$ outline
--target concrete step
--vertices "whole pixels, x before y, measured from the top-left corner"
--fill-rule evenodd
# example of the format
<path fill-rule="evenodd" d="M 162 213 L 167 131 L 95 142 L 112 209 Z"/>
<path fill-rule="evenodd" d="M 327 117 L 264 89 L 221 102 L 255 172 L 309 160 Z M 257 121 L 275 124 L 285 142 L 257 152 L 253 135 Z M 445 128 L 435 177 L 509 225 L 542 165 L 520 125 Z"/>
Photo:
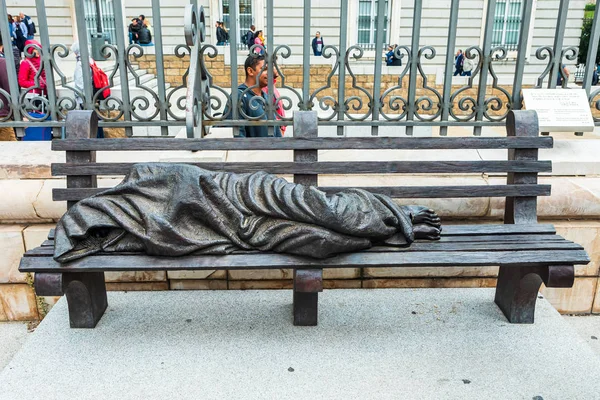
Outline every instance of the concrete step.
<path fill-rule="evenodd" d="M 600 385 L 596 372 L 600 359 L 545 299 L 537 300 L 535 325 L 515 325 L 508 323 L 494 302 L 494 289 L 427 289 L 343 290 L 324 290 L 319 297 L 319 325 L 314 327 L 294 327 L 291 320 L 292 296 L 291 290 L 108 292 L 109 309 L 94 330 L 69 329 L 67 303 L 62 297 L 0 375 L 3 398 L 12 399 L 59 398 L 95 399 L 100 398 L 143 399 L 186 398 L 220 399 L 225 398 L 273 398 L 284 399 L 327 398 L 346 399 L 350 398 L 563 399 L 591 399 L 599 397 Z"/>

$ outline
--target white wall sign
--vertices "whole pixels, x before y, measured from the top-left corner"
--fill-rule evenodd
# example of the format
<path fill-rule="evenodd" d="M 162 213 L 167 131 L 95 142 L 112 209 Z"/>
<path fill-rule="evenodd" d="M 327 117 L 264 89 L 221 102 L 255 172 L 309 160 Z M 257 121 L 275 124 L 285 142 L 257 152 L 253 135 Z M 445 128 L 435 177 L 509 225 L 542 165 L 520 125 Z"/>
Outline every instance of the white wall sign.
<path fill-rule="evenodd" d="M 538 115 L 540 130 L 542 132 L 594 132 L 594 123 L 588 99 L 585 90 L 581 89 L 523 89 L 524 104 L 526 109 L 536 111 Z"/>

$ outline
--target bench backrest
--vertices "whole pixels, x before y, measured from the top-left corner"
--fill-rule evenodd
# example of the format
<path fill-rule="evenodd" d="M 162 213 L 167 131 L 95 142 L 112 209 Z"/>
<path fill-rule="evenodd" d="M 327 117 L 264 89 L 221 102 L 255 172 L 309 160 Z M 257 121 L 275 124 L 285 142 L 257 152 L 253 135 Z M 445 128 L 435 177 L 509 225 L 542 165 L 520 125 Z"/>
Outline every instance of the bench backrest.
<path fill-rule="evenodd" d="M 427 174 L 446 175 L 472 173 L 507 173 L 507 183 L 500 185 L 418 186 L 368 186 L 363 189 L 397 198 L 451 198 L 506 197 L 505 223 L 533 223 L 537 221 L 536 197 L 550 195 L 550 185 L 538 184 L 537 177 L 539 172 L 551 172 L 551 161 L 538 161 L 538 149 L 553 147 L 553 138 L 539 136 L 537 116 L 534 111 L 511 111 L 507 117 L 507 137 L 365 137 L 357 138 L 335 137 L 318 137 L 317 117 L 315 112 L 294 112 L 294 137 L 276 138 L 177 139 L 157 138 L 89 139 L 96 134 L 97 118 L 93 112 L 75 111 L 67 115 L 67 139 L 53 141 L 52 150 L 66 151 L 66 163 L 52 164 L 52 175 L 67 177 L 67 188 L 53 189 L 54 201 L 67 201 L 69 206 L 102 190 L 97 185 L 97 176 L 124 175 L 134 163 L 95 163 L 95 151 L 151 151 L 246 150 L 293 150 L 294 157 L 292 162 L 211 162 L 193 163 L 207 169 L 242 173 L 262 170 L 280 175 L 292 174 L 296 183 L 318 186 L 318 175 L 415 174 Z M 415 161 L 319 161 L 319 150 L 346 150 L 415 150 Z M 444 150 L 447 149 L 508 149 L 508 159 L 500 161 L 418 161 L 418 150 Z M 330 193 L 340 191 L 343 187 L 324 186 L 320 189 Z"/>

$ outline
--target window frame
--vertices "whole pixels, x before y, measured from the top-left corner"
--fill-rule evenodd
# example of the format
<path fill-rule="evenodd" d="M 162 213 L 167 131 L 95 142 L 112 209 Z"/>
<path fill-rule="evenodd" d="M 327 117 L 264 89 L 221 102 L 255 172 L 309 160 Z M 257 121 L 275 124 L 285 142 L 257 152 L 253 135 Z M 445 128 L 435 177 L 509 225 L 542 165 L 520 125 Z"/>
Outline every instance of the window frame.
<path fill-rule="evenodd" d="M 522 23 L 522 16 L 524 4 L 524 0 L 498 0 L 496 4 L 504 3 L 504 13 L 500 18 L 496 13 L 498 9 L 497 7 L 494 14 L 494 27 L 499 19 L 501 19 L 502 23 L 502 27 L 500 31 L 500 42 L 494 42 L 492 37 L 492 47 L 505 46 L 515 47 L 518 45 L 520 32 Z M 520 8 L 518 16 L 518 28 L 515 43 L 506 44 L 507 38 L 508 27 L 511 17 L 514 17 L 510 13 L 511 4 L 515 4 L 513 3 L 518 3 Z M 511 48 L 510 51 L 516 51 L 516 49 Z M 494 28 L 494 32 L 497 32 Z"/>
<path fill-rule="evenodd" d="M 373 50 L 375 49 L 376 26 L 375 22 L 377 9 L 379 0 L 357 0 L 356 3 L 356 44 L 360 45 L 361 47 Z M 369 1 L 371 4 L 370 20 L 369 35 L 370 43 L 362 43 L 359 41 L 360 35 L 360 23 L 359 21 L 362 16 L 360 13 L 360 3 L 364 1 Z M 382 0 L 387 1 L 386 20 L 386 25 L 384 42 L 383 47 L 385 50 L 386 45 L 389 44 L 390 38 L 390 22 L 392 14 L 392 0 Z"/>
<path fill-rule="evenodd" d="M 241 14 L 238 9 L 237 26 L 238 24 L 237 34 L 236 39 L 237 37 L 238 48 L 246 47 L 246 43 L 242 43 L 241 41 L 246 32 L 242 33 L 242 28 L 240 22 L 240 18 Z M 229 14 L 224 13 L 224 0 L 218 0 L 218 20 L 224 21 L 226 14 L 228 17 L 228 22 L 230 21 Z M 251 8 L 251 20 L 250 24 L 255 26 L 256 16 L 256 9 L 260 2 L 249 0 Z M 233 0 L 227 0 L 230 6 Z M 244 32 L 249 29 L 249 25 L 247 28 L 243 28 Z M 241 6 L 241 1 L 238 1 L 238 5 Z M 225 25 L 229 29 L 228 23 Z M 243 15 L 248 15 L 247 13 Z"/>
<path fill-rule="evenodd" d="M 533 37 L 535 26 L 536 15 L 537 5 L 538 0 L 530 0 L 533 2 L 532 7 L 529 30 L 526 45 L 526 60 L 529 61 L 531 56 Z M 485 27 L 485 15 L 488 5 L 489 0 L 484 0 L 482 9 L 484 18 L 483 16 L 482 20 L 481 25 L 479 46 L 482 48 L 484 39 Z M 507 58 L 512 59 L 517 59 L 518 50 L 509 50 Z M 524 1 L 530 1 L 528 0 L 521 0 Z"/>

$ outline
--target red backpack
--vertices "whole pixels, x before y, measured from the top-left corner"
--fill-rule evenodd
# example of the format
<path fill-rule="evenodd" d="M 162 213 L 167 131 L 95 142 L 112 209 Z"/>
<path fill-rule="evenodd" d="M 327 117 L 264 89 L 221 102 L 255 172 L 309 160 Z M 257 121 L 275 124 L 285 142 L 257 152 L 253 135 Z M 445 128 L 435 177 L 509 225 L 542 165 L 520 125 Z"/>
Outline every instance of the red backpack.
<path fill-rule="evenodd" d="M 109 87 L 108 89 L 109 83 L 108 77 L 102 69 L 98 67 L 96 63 L 90 60 L 90 65 L 92 73 L 92 77 L 94 90 L 94 95 L 99 89 L 106 88 L 102 92 L 98 97 L 99 100 L 103 100 L 111 96 L 111 92 Z"/>

